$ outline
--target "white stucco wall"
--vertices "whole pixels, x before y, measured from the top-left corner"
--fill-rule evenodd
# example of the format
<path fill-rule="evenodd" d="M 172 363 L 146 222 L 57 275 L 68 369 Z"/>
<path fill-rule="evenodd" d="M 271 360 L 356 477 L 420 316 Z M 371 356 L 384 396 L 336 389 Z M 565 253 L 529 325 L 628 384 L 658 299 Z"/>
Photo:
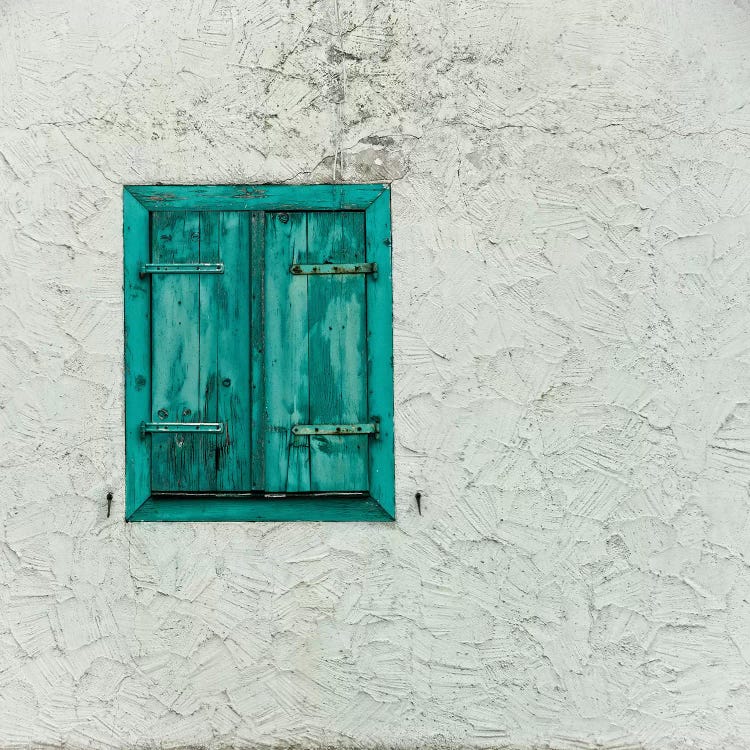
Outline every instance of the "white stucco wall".
<path fill-rule="evenodd" d="M 206 0 L 3 0 L 0 4 L 0 747 L 258 746 L 649 748 L 747 748 L 750 744 L 750 111 L 750 3 L 743 0 Z M 328 182 L 393 180 L 398 524 L 128 525 L 124 524 L 121 192 L 123 183 Z M 106 491 L 114 492 L 112 518 L 106 519 Z M 412 498 L 423 492 L 421 517 Z"/>

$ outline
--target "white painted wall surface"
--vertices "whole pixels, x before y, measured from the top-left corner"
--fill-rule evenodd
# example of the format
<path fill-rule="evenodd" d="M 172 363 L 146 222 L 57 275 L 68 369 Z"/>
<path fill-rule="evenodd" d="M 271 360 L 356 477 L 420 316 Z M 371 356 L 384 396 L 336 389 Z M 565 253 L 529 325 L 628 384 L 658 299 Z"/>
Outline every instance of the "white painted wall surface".
<path fill-rule="evenodd" d="M 747 748 L 750 744 L 750 189 L 750 4 L 745 0 L 130 0 L 1 0 L 0 16 L 0 746 L 95 748 L 203 746 L 618 748 Z M 123 183 L 331 182 L 393 180 L 398 524 L 125 525 L 123 521 L 123 424 L 121 192 Z M 105 494 L 114 491 L 113 516 L 107 520 Z M 424 493 L 421 517 L 412 497 Z"/>

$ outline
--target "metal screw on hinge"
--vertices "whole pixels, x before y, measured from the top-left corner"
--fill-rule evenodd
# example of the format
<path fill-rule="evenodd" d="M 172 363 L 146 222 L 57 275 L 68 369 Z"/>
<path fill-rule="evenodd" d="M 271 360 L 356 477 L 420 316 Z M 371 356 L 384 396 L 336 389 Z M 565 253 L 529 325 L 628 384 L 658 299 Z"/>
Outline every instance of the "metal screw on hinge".
<path fill-rule="evenodd" d="M 279 221 L 282 223 L 286 224 L 289 220 L 289 214 L 287 213 L 280 213 L 278 216 Z"/>

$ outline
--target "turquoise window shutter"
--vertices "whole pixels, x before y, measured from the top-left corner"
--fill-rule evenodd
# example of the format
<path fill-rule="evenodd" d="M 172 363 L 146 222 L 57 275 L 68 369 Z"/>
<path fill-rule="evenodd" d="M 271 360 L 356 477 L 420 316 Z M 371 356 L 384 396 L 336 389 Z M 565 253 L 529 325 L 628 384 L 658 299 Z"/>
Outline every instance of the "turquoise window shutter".
<path fill-rule="evenodd" d="M 390 222 L 390 190 L 382 185 L 304 186 L 128 187 L 124 194 L 126 421 L 126 517 L 130 520 L 391 520 L 395 514 L 393 475 L 393 403 Z"/>
<path fill-rule="evenodd" d="M 249 283 L 249 216 L 247 212 L 156 211 L 152 217 L 151 260 L 166 271 L 178 263 L 203 265 L 222 264 L 222 273 L 181 271 L 152 274 L 151 283 L 152 326 L 151 330 L 152 374 L 151 422 L 157 425 L 176 423 L 221 425 L 221 432 L 182 432 L 154 433 L 151 438 L 151 492 L 241 491 L 250 480 L 250 346 L 237 346 L 238 341 L 249 342 L 250 299 L 247 292 Z"/>
<path fill-rule="evenodd" d="M 323 272 L 326 266 L 342 266 L 365 262 L 364 211 L 272 213 L 266 216 L 266 387 L 268 426 L 266 436 L 266 489 L 276 492 L 369 491 L 368 457 L 370 437 L 366 434 L 315 434 L 314 425 L 333 425 L 340 427 L 368 422 L 367 385 L 367 355 L 365 274 Z M 293 273 L 295 266 L 320 266 L 321 274 L 307 268 L 308 273 Z M 293 427 L 312 425 L 311 434 L 294 434 Z"/>

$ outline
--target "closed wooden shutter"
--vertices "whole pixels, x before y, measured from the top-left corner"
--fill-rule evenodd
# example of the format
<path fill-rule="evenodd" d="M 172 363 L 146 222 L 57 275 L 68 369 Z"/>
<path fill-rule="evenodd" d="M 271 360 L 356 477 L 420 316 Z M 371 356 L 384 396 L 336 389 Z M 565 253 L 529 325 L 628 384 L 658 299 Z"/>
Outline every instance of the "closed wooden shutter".
<path fill-rule="evenodd" d="M 164 272 L 151 275 L 152 423 L 221 424 L 222 432 L 157 432 L 152 435 L 151 483 L 153 492 L 193 492 L 245 490 L 250 480 L 250 381 L 249 216 L 247 212 L 198 212 L 178 211 L 153 213 L 151 236 L 151 263 L 164 266 Z M 222 262 L 224 273 L 201 273 L 169 271 L 174 264 L 208 264 Z"/>
<path fill-rule="evenodd" d="M 394 517 L 392 340 L 390 242 L 390 195 L 386 185 L 361 186 L 132 186 L 124 193 L 127 518 L 131 520 L 386 520 Z"/>
<path fill-rule="evenodd" d="M 347 425 L 367 423 L 367 359 L 365 274 L 359 273 L 321 273 L 293 274 L 292 266 L 342 266 L 365 262 L 364 213 L 360 211 L 268 213 L 266 217 L 265 354 L 267 421 L 265 445 L 265 483 L 269 492 L 367 492 L 369 435 L 293 435 L 294 425 Z"/>

